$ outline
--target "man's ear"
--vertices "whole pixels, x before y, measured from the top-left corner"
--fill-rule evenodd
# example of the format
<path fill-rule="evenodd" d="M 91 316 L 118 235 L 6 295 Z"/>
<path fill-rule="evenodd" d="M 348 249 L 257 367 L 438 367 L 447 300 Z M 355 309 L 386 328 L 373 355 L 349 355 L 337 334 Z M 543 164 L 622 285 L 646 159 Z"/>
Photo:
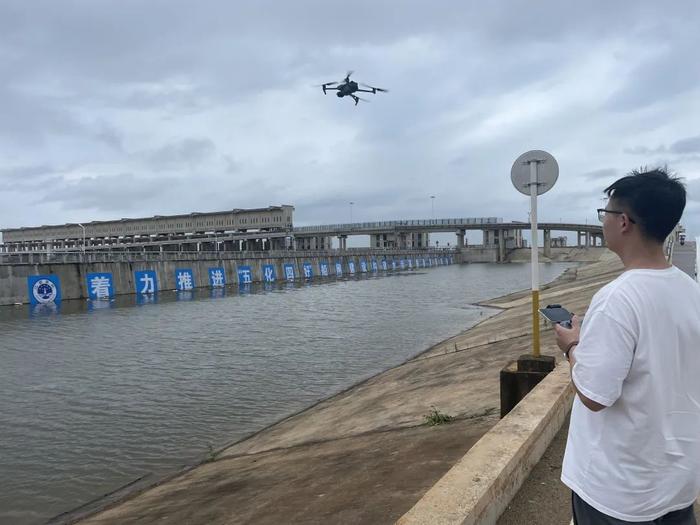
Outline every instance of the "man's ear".
<path fill-rule="evenodd" d="M 633 223 L 630 220 L 630 219 L 626 213 L 622 213 L 620 217 L 622 223 L 621 225 L 621 229 L 623 233 L 627 233 L 631 231 Z"/>

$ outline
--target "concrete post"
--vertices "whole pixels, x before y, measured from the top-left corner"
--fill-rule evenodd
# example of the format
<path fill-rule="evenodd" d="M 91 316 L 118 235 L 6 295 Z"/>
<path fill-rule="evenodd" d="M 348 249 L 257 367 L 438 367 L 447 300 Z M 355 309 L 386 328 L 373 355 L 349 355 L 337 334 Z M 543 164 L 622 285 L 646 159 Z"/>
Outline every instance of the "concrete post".
<path fill-rule="evenodd" d="M 551 231 L 549 230 L 544 230 L 544 256 L 547 257 L 551 257 Z"/>
<path fill-rule="evenodd" d="M 590 232 L 586 232 L 585 237 L 585 244 L 586 248 L 590 247 L 590 244 L 591 236 Z"/>
<path fill-rule="evenodd" d="M 457 245 L 458 249 L 460 249 L 464 248 L 465 244 L 464 242 L 465 238 L 465 230 L 460 230 L 456 233 L 457 237 Z"/>
<path fill-rule="evenodd" d="M 498 238 L 498 249 L 499 253 L 498 258 L 498 262 L 505 262 L 505 231 L 501 229 L 497 230 Z"/>

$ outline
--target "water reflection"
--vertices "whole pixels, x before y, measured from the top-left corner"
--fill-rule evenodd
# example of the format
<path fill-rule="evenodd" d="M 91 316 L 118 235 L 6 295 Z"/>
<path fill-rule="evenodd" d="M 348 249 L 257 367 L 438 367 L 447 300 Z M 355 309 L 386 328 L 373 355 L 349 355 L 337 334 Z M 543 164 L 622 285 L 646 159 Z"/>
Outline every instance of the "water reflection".
<path fill-rule="evenodd" d="M 0 470 L 4 484 L 0 496 L 0 523 L 36 524 L 110 491 L 147 473 L 159 476 L 204 458 L 209 444 L 217 447 L 242 437 L 400 362 L 479 321 L 483 311 L 468 304 L 530 286 L 529 264 L 443 266 L 427 271 L 351 276 L 313 281 L 283 282 L 194 290 L 186 301 L 173 291 L 118 297 L 111 301 L 63 301 L 60 307 L 50 304 L 0 308 L 0 389 L 0 429 Z M 548 264 L 540 268 L 543 283 L 559 274 L 567 265 Z"/>

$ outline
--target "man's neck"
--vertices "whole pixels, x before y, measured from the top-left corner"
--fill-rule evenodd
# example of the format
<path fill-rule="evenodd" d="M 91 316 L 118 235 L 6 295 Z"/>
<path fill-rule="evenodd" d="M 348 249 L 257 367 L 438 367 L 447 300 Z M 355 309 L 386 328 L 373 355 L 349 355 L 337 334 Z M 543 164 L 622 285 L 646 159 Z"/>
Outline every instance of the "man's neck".
<path fill-rule="evenodd" d="M 640 245 L 642 246 L 629 247 L 625 252 L 618 254 L 623 263 L 625 270 L 640 269 L 666 269 L 671 266 L 668 262 L 664 254 L 662 245 Z"/>

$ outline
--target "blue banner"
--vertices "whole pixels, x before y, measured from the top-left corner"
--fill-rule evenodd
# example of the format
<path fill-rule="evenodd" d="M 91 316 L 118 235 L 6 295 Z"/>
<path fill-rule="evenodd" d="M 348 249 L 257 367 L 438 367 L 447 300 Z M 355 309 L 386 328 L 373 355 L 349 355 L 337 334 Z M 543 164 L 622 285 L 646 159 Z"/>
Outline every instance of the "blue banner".
<path fill-rule="evenodd" d="M 188 291 L 194 289 L 194 279 L 193 274 L 191 269 L 175 269 L 175 279 L 176 289 L 179 291 Z"/>
<path fill-rule="evenodd" d="M 239 266 L 237 270 L 238 280 L 239 285 L 249 284 L 252 283 L 253 278 L 252 271 L 250 266 Z"/>
<path fill-rule="evenodd" d="M 392 270 L 396 270 L 397 269 L 397 265 L 396 260 L 392 259 L 391 264 Z"/>
<path fill-rule="evenodd" d="M 328 277 L 329 273 L 329 270 L 328 263 L 324 261 L 322 261 L 318 264 L 320 264 L 320 275 L 323 277 Z"/>
<path fill-rule="evenodd" d="M 285 278 L 288 281 L 293 281 L 295 278 L 295 274 L 294 265 L 290 263 L 286 263 L 283 265 Z"/>
<path fill-rule="evenodd" d="M 382 269 L 383 271 L 387 271 L 388 270 L 388 266 L 386 258 L 385 260 L 384 258 L 381 262 Z"/>
<path fill-rule="evenodd" d="M 376 260 L 374 258 L 371 262 L 371 266 L 373 274 L 378 272 L 378 264 Z"/>
<path fill-rule="evenodd" d="M 413 267 L 413 260 L 409 258 L 407 261 L 407 265 L 409 269 L 412 269 Z"/>
<path fill-rule="evenodd" d="M 304 278 L 307 279 L 312 279 L 313 277 L 313 271 L 312 264 L 307 262 L 303 263 L 303 268 Z"/>
<path fill-rule="evenodd" d="M 219 267 L 209 267 L 208 270 L 209 279 L 209 283 L 212 288 L 220 287 L 224 287 L 226 285 L 226 281 L 225 272 L 223 268 Z"/>
<path fill-rule="evenodd" d="M 270 264 L 267 264 L 262 266 L 263 276 L 263 281 L 267 283 L 271 283 L 276 281 L 276 273 L 274 265 Z"/>
<path fill-rule="evenodd" d="M 403 258 L 399 260 L 400 269 L 403 270 L 405 268 L 406 264 L 405 260 Z"/>
<path fill-rule="evenodd" d="M 350 260 L 349 262 L 348 260 L 348 273 L 351 274 L 355 274 L 355 265 L 354 261 Z"/>
<path fill-rule="evenodd" d="M 107 299 L 114 297 L 114 291 L 112 273 L 88 273 L 86 278 L 87 284 L 88 297 L 92 300 Z"/>
<path fill-rule="evenodd" d="M 335 270 L 336 276 L 340 277 L 343 273 L 342 268 L 342 263 L 340 262 L 336 262 L 335 265 Z"/>
<path fill-rule="evenodd" d="M 32 305 L 52 303 L 60 303 L 61 299 L 61 293 L 60 280 L 57 275 L 40 275 L 38 276 L 28 276 L 28 282 L 29 300 Z"/>
<path fill-rule="evenodd" d="M 367 273 L 368 269 L 367 262 L 364 260 L 360 260 L 360 267 L 361 273 Z"/>
<path fill-rule="evenodd" d="M 146 270 L 142 271 L 135 271 L 134 274 L 135 278 L 134 280 L 135 290 L 137 294 L 154 294 L 158 292 L 158 284 L 156 271 L 152 270 Z"/>

